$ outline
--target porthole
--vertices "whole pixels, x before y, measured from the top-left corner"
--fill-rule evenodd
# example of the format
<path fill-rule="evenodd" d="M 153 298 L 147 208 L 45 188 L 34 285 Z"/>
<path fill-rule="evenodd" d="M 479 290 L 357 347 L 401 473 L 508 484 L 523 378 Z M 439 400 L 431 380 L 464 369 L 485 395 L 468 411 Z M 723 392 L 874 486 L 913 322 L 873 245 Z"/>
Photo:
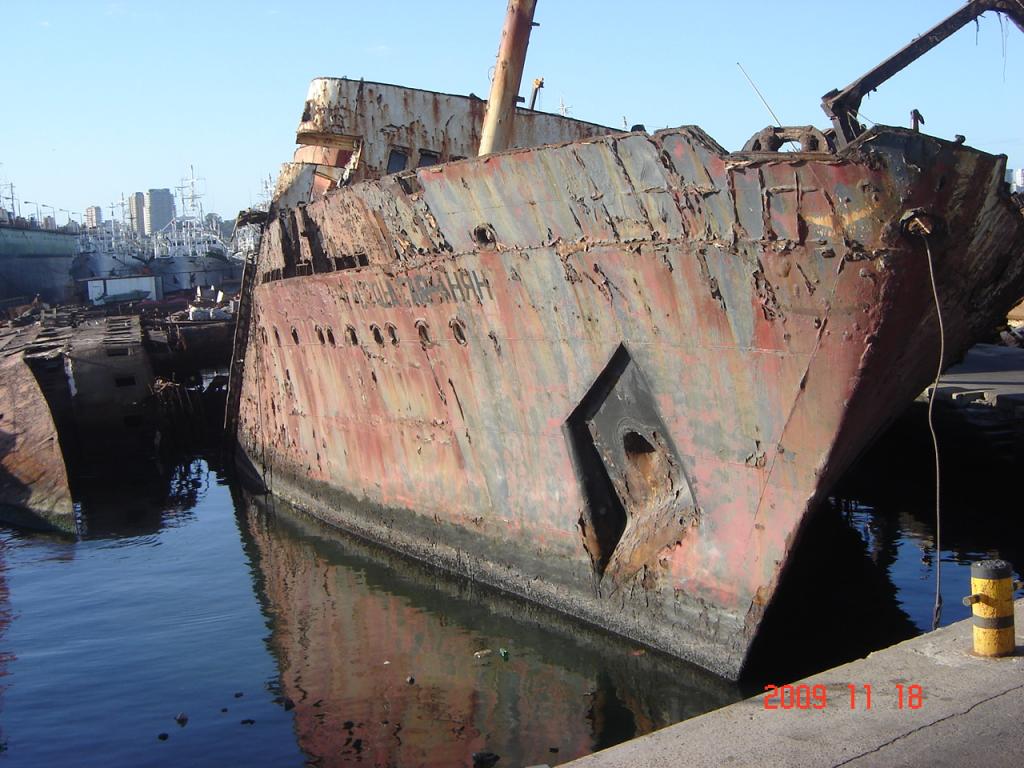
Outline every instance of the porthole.
<path fill-rule="evenodd" d="M 370 330 L 374 340 L 378 345 L 383 346 L 385 342 L 383 334 L 379 326 L 375 324 L 370 324 Z"/>
<path fill-rule="evenodd" d="M 358 338 L 356 330 L 352 325 L 346 325 L 346 336 L 350 345 L 353 346 L 358 346 Z"/>
<path fill-rule="evenodd" d="M 459 318 L 452 318 L 449 324 L 452 330 L 453 335 L 458 344 L 465 346 L 467 344 L 467 340 L 465 332 L 465 325 Z"/>
<path fill-rule="evenodd" d="M 299 346 L 300 342 L 299 335 L 295 327 L 291 327 L 291 336 L 295 344 Z"/>
<path fill-rule="evenodd" d="M 421 346 L 425 349 L 433 344 L 430 333 L 428 324 L 423 320 L 416 321 L 416 326 Z"/>
<path fill-rule="evenodd" d="M 481 247 L 491 247 L 495 245 L 497 241 L 496 234 L 493 228 L 490 224 L 485 223 L 475 227 L 472 231 L 473 240 Z"/>
<path fill-rule="evenodd" d="M 327 340 L 330 346 L 334 347 L 336 346 L 336 342 L 334 334 L 332 328 L 328 327 L 326 333 Z"/>
<path fill-rule="evenodd" d="M 398 345 L 399 341 L 398 333 L 397 328 L 394 324 L 387 323 L 385 328 L 389 339 L 392 345 Z"/>
<path fill-rule="evenodd" d="M 315 329 L 318 340 L 321 345 L 325 345 L 325 336 L 323 330 L 318 324 Z"/>

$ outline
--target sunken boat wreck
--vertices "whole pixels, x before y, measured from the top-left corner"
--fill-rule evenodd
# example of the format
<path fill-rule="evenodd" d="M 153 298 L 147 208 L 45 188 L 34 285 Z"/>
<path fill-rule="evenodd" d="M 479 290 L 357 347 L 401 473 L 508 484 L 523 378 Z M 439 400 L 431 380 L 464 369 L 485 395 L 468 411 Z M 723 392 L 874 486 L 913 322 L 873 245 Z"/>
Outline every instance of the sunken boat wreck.
<path fill-rule="evenodd" d="M 1008 14 L 1020 27 L 1024 14 L 1015 2 L 973 2 L 854 83 L 824 97 L 833 128 L 770 128 L 756 134 L 740 152 L 728 152 L 698 127 L 624 132 L 515 106 L 534 2 L 511 0 L 490 101 L 330 77 L 313 81 L 303 110 L 294 159 L 282 172 L 255 262 L 247 266 L 227 417 L 246 464 L 270 491 L 334 525 L 694 662 L 727 677 L 736 678 L 808 515 L 867 444 L 931 381 L 939 360 L 939 325 L 930 269 L 945 330 L 946 364 L 953 362 L 1024 294 L 1024 217 L 1004 182 L 1005 158 L 906 128 L 859 125 L 860 97 L 986 9 Z"/>

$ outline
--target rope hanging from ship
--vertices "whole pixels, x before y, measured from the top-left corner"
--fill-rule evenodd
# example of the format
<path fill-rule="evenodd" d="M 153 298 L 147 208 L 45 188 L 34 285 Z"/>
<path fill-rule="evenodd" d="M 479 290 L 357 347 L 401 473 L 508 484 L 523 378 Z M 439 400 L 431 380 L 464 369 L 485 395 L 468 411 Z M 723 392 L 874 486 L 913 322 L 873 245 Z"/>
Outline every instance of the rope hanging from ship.
<path fill-rule="evenodd" d="M 941 582 L 941 484 L 940 450 L 938 438 L 934 423 L 934 404 L 945 362 L 945 331 L 935 272 L 934 261 L 929 238 L 934 232 L 935 224 L 928 215 L 920 211 L 915 211 L 903 218 L 906 231 L 921 238 L 924 243 L 932 294 L 938 326 L 939 350 L 935 376 L 929 392 L 928 402 L 927 419 L 933 447 L 935 470 L 935 595 L 933 608 L 932 627 L 933 631 L 939 627 L 941 621 L 942 605 Z"/>

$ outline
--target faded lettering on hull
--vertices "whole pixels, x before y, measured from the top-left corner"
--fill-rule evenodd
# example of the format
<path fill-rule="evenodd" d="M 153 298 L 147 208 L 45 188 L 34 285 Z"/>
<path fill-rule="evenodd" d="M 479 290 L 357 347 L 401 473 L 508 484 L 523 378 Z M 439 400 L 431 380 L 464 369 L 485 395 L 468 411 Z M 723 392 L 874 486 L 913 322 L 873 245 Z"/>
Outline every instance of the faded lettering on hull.
<path fill-rule="evenodd" d="M 877 431 L 922 389 L 933 373 L 937 337 L 923 241 L 900 224 L 908 210 L 924 209 L 943 224 L 935 240 L 950 360 L 1024 291 L 1024 224 L 1002 188 L 1003 159 L 909 131 L 878 127 L 839 152 L 726 152 L 697 127 L 654 133 L 626 133 L 422 168 L 402 184 L 392 176 L 339 189 L 305 206 L 302 227 L 289 209 L 274 210 L 260 252 L 239 407 L 239 442 L 272 489 L 329 520 L 424 559 L 587 619 L 732 677 L 737 675 L 806 515 Z"/>

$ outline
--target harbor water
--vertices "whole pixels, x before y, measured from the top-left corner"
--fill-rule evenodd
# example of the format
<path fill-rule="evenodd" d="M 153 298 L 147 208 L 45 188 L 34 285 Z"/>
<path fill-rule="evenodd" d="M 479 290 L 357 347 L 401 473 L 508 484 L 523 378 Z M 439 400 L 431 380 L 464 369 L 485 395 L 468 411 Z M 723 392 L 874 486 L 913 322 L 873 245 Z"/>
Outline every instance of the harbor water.
<path fill-rule="evenodd" d="M 177 465 L 90 488 L 82 500 L 83 537 L 75 540 L 0 528 L 0 757 L 10 765 L 280 765 L 470 766 L 488 752 L 501 757 L 498 766 L 554 765 L 730 703 L 770 682 L 780 683 L 931 628 L 935 563 L 943 563 L 943 625 L 963 618 L 970 560 L 999 555 L 1020 566 L 1020 524 L 1004 511 L 975 509 L 999 503 L 979 490 L 949 494 L 942 550 L 936 553 L 926 454 L 898 442 L 878 449 L 822 508 L 803 538 L 798 564 L 789 570 L 756 647 L 751 680 L 738 687 L 673 659 L 343 535 L 274 500 L 247 495 L 212 457 L 192 456 Z M 809 605 L 817 618 L 816 653 L 792 647 Z M 948 481 L 961 492 L 970 481 L 954 477 Z"/>

